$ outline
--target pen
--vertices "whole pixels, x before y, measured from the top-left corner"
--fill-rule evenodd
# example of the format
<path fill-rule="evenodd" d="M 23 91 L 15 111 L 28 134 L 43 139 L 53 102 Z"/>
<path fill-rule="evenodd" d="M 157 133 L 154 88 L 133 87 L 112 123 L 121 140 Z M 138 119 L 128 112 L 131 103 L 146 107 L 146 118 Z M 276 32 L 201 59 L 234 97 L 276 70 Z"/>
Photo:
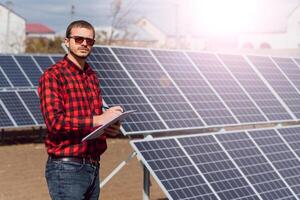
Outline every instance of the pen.
<path fill-rule="evenodd" d="M 105 110 L 109 109 L 111 107 L 105 106 L 102 105 L 102 109 Z"/>

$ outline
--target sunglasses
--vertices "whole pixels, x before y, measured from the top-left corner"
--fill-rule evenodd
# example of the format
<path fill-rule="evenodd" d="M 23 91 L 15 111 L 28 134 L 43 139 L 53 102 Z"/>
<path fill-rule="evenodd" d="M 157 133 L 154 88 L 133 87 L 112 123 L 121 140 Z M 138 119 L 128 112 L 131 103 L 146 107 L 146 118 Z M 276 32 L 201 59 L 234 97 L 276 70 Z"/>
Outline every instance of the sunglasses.
<path fill-rule="evenodd" d="M 84 37 L 78 36 L 69 36 L 69 38 L 73 38 L 74 39 L 76 44 L 82 44 L 85 39 L 87 45 L 92 46 L 94 45 L 95 41 L 94 39 Z"/>

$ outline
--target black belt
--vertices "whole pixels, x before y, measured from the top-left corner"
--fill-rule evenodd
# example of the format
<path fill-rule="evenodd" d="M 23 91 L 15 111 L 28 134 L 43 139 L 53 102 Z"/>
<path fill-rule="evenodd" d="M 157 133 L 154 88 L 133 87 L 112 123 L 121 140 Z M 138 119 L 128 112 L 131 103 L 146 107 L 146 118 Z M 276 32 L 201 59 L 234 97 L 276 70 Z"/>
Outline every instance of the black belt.
<path fill-rule="evenodd" d="M 71 157 L 59 157 L 49 156 L 49 160 L 56 161 L 73 162 L 79 163 L 82 164 L 89 164 L 97 166 L 99 166 L 99 160 L 95 160 L 91 158 L 87 158 Z"/>

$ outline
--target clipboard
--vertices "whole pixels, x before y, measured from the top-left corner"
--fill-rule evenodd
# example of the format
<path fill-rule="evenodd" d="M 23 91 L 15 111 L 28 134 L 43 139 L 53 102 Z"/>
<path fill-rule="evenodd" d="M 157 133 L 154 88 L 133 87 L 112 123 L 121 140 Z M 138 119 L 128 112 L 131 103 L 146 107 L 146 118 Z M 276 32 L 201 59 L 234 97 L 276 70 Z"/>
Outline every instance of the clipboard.
<path fill-rule="evenodd" d="M 108 122 L 99 127 L 90 133 L 81 140 L 81 142 L 83 142 L 89 140 L 94 139 L 98 137 L 104 133 L 104 129 L 108 128 L 111 125 L 117 122 L 117 121 L 121 121 L 131 114 L 132 113 L 136 111 L 137 110 L 130 110 L 125 112 L 124 112 L 120 115 L 119 116 L 112 119 Z"/>

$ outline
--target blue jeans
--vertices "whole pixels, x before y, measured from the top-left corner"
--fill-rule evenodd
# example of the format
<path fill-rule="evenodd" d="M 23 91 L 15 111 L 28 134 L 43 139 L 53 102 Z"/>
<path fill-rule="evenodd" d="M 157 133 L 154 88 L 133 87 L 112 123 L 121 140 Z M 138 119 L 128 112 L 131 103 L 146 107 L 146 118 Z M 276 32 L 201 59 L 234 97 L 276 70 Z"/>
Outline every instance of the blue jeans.
<path fill-rule="evenodd" d="M 46 166 L 45 174 L 47 182 L 49 192 L 52 200 L 98 200 L 100 192 L 99 183 L 99 166 L 88 164 L 82 164 L 74 162 L 55 161 L 48 159 Z"/>

